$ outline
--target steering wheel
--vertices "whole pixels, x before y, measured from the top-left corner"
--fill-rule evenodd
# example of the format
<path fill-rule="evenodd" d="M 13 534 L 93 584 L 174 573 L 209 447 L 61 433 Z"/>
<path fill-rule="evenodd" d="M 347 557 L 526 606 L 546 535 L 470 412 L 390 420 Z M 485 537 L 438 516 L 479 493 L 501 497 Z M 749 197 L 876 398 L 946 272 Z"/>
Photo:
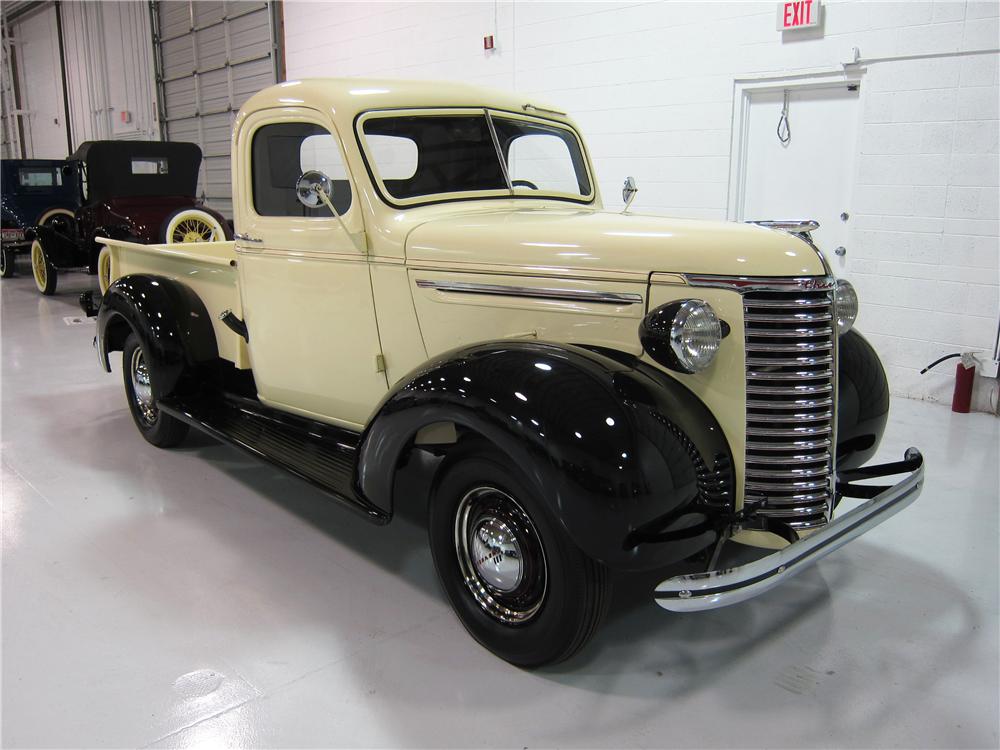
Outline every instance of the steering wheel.
<path fill-rule="evenodd" d="M 539 189 L 537 185 L 530 181 L 522 179 L 517 180 L 511 180 L 511 187 L 526 187 L 533 190 L 537 190 Z"/>

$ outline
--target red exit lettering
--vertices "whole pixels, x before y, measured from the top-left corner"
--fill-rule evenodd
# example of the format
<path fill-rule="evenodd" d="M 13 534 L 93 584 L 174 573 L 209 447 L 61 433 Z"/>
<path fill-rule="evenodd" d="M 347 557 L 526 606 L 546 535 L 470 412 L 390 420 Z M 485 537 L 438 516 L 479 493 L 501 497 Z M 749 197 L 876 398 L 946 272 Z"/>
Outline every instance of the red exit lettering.
<path fill-rule="evenodd" d="M 819 17 L 819 0 L 792 0 L 779 4 L 778 25 L 778 30 L 785 30 L 803 27 L 809 27 L 818 25 Z"/>

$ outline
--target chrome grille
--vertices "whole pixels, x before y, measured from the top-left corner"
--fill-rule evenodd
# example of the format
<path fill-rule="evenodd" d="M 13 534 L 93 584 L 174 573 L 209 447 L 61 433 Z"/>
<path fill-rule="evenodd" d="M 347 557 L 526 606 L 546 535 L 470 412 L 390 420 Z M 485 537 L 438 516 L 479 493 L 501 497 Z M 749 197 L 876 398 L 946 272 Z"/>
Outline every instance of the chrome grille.
<path fill-rule="evenodd" d="M 746 349 L 747 432 L 745 506 L 756 515 L 785 523 L 797 531 L 806 531 L 826 524 L 832 505 L 831 484 L 835 414 L 835 327 L 832 292 L 825 289 L 816 290 L 812 279 L 800 284 L 776 284 L 773 289 L 756 286 L 743 291 Z"/>

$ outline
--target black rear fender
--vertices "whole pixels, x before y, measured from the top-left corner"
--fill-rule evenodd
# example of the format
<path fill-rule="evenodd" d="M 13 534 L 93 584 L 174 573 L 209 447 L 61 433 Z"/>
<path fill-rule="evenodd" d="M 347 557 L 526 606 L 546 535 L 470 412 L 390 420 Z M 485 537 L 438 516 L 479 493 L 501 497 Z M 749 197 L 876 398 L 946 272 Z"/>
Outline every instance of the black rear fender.
<path fill-rule="evenodd" d="M 389 513 L 396 501 L 393 492 L 395 470 L 404 462 L 418 432 L 429 425 L 450 421 L 461 434 L 474 433 L 513 460 L 575 542 L 590 556 L 622 569 L 652 568 L 682 559 L 714 542 L 731 508 L 733 489 L 731 451 L 713 415 L 693 394 L 671 378 L 627 355 L 602 353 L 579 347 L 526 342 L 499 342 L 478 345 L 444 355 L 398 385 L 383 402 L 361 439 L 356 479 L 359 493 Z"/>
<path fill-rule="evenodd" d="M 202 366 L 218 361 L 218 350 L 211 318 L 199 296 L 183 283 L 163 277 L 148 275 L 129 275 L 115 281 L 104 296 L 97 316 L 97 341 L 100 358 L 105 369 L 110 373 L 109 352 L 122 350 L 128 334 L 133 332 L 138 336 L 160 379 L 154 386 L 159 397 L 176 392 L 183 375 L 193 375 Z"/>

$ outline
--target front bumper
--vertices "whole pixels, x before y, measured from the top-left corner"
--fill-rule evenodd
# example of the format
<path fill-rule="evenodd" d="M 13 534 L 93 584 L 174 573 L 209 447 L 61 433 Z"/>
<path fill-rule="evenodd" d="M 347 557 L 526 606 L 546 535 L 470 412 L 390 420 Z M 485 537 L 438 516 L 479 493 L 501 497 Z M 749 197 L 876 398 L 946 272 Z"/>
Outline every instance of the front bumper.
<path fill-rule="evenodd" d="M 768 556 L 738 567 L 679 576 L 666 579 L 657 586 L 654 593 L 656 602 L 667 610 L 685 612 L 717 608 L 744 601 L 770 590 L 815 562 L 873 528 L 912 503 L 919 495 L 923 485 L 923 457 L 916 448 L 908 448 L 904 461 L 894 464 L 857 469 L 847 472 L 851 479 L 863 479 L 909 472 L 906 478 L 891 487 L 875 488 L 864 485 L 843 485 L 845 495 L 870 498 L 865 503 L 838 517 L 820 530 Z"/>

